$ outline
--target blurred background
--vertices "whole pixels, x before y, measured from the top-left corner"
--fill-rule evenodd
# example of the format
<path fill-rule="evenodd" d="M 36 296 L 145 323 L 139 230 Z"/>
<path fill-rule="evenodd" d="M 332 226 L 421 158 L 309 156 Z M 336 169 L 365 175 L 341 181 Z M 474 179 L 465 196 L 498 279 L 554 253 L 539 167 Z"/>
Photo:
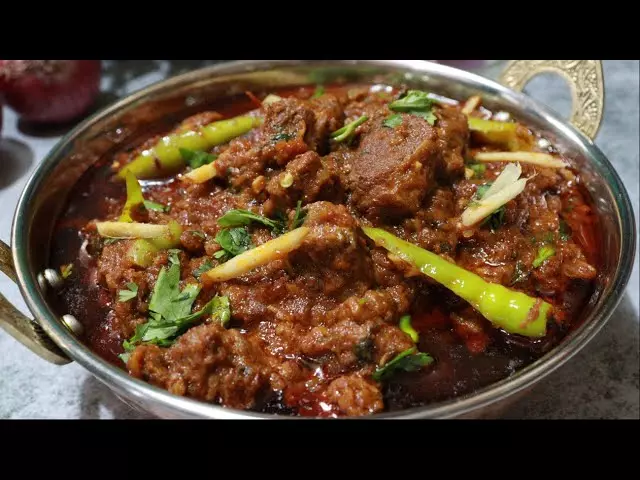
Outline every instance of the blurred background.
<path fill-rule="evenodd" d="M 30 61 L 0 60 L 0 205 L 0 239 L 8 243 L 15 205 L 25 183 L 40 161 L 66 132 L 89 114 L 139 89 L 171 76 L 220 62 L 216 60 L 166 60 Z M 608 325 L 574 360 L 545 379 L 527 399 L 515 405 L 507 416 L 515 418 L 639 418 L 638 255 L 626 294 Z M 40 361 L 0 329 L 0 418 L 141 418 L 76 363 L 60 368 Z M 636 60 L 607 60 L 603 62 L 606 93 L 604 120 L 595 142 L 615 166 L 627 187 L 638 218 L 639 134 L 640 129 L 639 98 L 639 78 L 640 62 Z M 562 78 L 551 73 L 534 77 L 524 91 L 567 118 L 571 108 L 570 90 Z M 444 60 L 440 62 L 496 79 L 508 61 L 502 60 Z M 16 286 L 0 274 L 0 291 L 24 313 L 28 311 Z"/>

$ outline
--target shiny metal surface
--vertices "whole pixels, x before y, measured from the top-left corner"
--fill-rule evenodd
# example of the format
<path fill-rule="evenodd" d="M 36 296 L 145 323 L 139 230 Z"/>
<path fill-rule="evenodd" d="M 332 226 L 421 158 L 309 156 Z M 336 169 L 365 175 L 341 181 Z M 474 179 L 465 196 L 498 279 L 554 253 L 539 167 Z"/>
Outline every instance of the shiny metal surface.
<path fill-rule="evenodd" d="M 60 313 L 52 309 L 38 284 L 37 273 L 48 267 L 48 250 L 41 245 L 48 245 L 55 219 L 63 206 L 68 191 L 88 167 L 100 158 L 149 134 L 161 119 L 179 120 L 204 107 L 210 99 L 245 91 L 340 80 L 407 84 L 459 99 L 475 94 L 482 95 L 484 105 L 493 110 L 504 110 L 536 129 L 580 165 L 602 222 L 603 251 L 608 253 L 600 268 L 597 291 L 590 300 L 584 323 L 561 344 L 538 361 L 509 378 L 467 396 L 420 408 L 376 415 L 381 418 L 439 418 L 484 416 L 497 409 L 501 403 L 512 401 L 544 376 L 560 366 L 584 346 L 604 325 L 620 299 L 629 277 L 635 248 L 635 229 L 629 199 L 616 172 L 600 150 L 579 131 L 530 98 L 484 78 L 457 69 L 421 61 L 248 61 L 218 65 L 172 78 L 138 92 L 89 118 L 68 134 L 50 153 L 30 179 L 21 196 L 13 223 L 12 241 L 16 275 L 23 295 L 30 309 L 44 330 L 65 354 L 82 365 L 129 403 L 160 417 L 173 418 L 274 418 L 270 415 L 238 411 L 179 397 L 130 377 L 123 371 L 104 361 L 82 344 L 60 321 Z"/>

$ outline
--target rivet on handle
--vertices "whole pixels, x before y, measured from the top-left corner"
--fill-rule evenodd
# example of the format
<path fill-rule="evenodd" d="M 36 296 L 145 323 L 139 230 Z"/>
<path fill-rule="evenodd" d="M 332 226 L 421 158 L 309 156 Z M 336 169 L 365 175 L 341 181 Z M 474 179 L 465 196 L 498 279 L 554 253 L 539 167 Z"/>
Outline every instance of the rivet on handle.
<path fill-rule="evenodd" d="M 83 326 L 73 315 L 69 314 L 65 314 L 62 318 L 62 323 L 73 333 L 77 336 L 81 336 L 84 330 Z"/>

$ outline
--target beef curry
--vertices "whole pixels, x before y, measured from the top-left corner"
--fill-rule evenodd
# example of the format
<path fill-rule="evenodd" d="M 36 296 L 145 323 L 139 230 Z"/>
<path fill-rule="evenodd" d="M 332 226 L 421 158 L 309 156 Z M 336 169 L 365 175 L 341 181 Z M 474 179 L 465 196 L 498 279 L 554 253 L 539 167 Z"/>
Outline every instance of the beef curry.
<path fill-rule="evenodd" d="M 592 293 L 597 272 L 597 221 L 577 170 L 549 142 L 505 113 L 486 110 L 479 96 L 456 101 L 427 92 L 379 85 L 354 84 L 296 88 L 269 92 L 247 92 L 187 118 L 166 132 L 94 165 L 73 190 L 55 233 L 51 256 L 66 285 L 58 294 L 60 308 L 76 317 L 85 327 L 84 340 L 96 353 L 138 378 L 176 394 L 232 408 L 301 416 L 360 416 L 418 406 L 467 394 L 509 376 L 546 353 L 580 322 L 581 311 Z"/>

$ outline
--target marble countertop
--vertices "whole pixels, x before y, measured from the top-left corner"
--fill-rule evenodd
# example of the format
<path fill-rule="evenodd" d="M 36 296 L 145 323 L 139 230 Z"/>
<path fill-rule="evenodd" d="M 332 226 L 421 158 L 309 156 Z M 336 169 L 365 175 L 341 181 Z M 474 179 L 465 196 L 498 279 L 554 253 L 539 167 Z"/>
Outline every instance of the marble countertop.
<path fill-rule="evenodd" d="M 635 418 L 640 417 L 639 396 L 639 314 L 638 259 L 636 255 L 633 273 L 627 290 L 610 321 L 597 337 L 568 363 L 541 381 L 530 395 L 512 407 L 505 415 L 509 418 Z M 145 418 L 120 401 L 110 390 L 75 363 L 60 367 L 48 364 L 31 353 L 0 329 L 0 418 L 92 419 Z M 595 141 L 616 167 L 628 190 L 638 219 L 639 153 L 639 61 L 604 61 L 606 104 L 603 125 Z M 4 108 L 4 127 L 0 141 L 0 205 L 0 238 L 8 243 L 15 204 L 25 182 L 39 162 L 60 137 L 61 132 L 47 133 L 29 131 L 19 125 L 14 113 Z M 216 61 L 128 61 L 126 70 L 116 62 L 106 61 L 102 87 L 105 101 L 124 95 L 168 76 Z M 569 90 L 558 77 L 544 75 L 534 79 L 526 89 L 529 94 L 566 115 L 570 109 Z M 0 291 L 24 312 L 29 313 L 16 286 L 0 273 Z"/>

